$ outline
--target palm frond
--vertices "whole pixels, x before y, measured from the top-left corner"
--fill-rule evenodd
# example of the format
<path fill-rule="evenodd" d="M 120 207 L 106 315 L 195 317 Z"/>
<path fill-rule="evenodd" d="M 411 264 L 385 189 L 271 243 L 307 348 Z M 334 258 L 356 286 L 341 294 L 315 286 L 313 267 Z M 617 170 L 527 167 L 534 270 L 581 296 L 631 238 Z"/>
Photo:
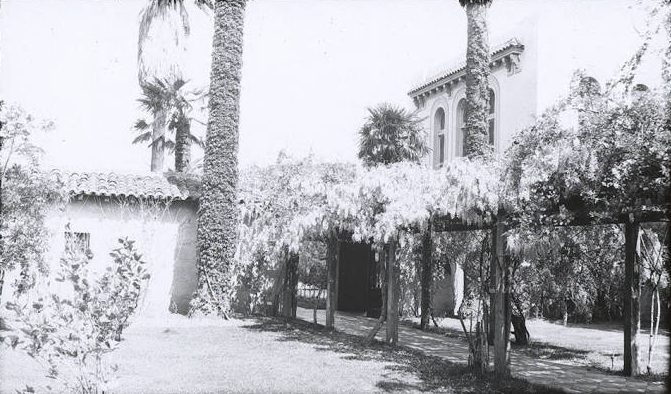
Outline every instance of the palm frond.
<path fill-rule="evenodd" d="M 367 107 L 368 116 L 359 133 L 359 148 L 358 157 L 363 160 L 366 165 L 387 164 L 403 161 L 419 162 L 429 150 L 421 123 L 423 119 L 418 118 L 416 112 L 411 113 L 400 107 L 385 102 L 375 107 Z"/>
<path fill-rule="evenodd" d="M 145 51 L 149 38 L 149 33 L 153 24 L 160 19 L 165 19 L 169 12 L 177 12 L 181 20 L 181 27 L 185 37 L 190 36 L 190 26 L 188 13 L 184 4 L 184 0 L 150 0 L 147 5 L 141 12 L 138 39 L 138 77 L 141 85 L 146 84 L 146 66 L 144 56 Z M 175 45 L 180 46 L 180 34 L 175 34 Z"/>
<path fill-rule="evenodd" d="M 142 131 L 149 130 L 150 128 L 150 123 L 143 119 L 138 119 L 134 125 L 133 128 L 138 131 Z"/>
<path fill-rule="evenodd" d="M 140 143 L 143 142 L 151 141 L 152 137 L 152 133 L 151 131 L 147 131 L 147 132 L 141 134 L 136 137 L 132 142 L 134 144 Z"/>

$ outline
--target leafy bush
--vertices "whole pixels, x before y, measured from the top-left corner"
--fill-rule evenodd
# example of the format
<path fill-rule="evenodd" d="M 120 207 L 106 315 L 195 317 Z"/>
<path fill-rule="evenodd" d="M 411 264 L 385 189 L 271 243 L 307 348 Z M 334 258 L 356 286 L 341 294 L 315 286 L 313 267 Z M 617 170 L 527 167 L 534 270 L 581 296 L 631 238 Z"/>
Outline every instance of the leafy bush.
<path fill-rule="evenodd" d="M 0 295 L 2 295 L 5 273 L 18 268 L 20 274 L 14 285 L 16 295 L 23 294 L 34 286 L 37 276 L 48 271 L 43 257 L 48 247 L 49 235 L 44 223 L 48 208 L 56 208 L 65 201 L 59 184 L 47 176 L 40 167 L 41 150 L 32 143 L 34 135 L 49 130 L 52 124 L 38 121 L 18 107 L 3 105 L 0 101 L 0 144 L 3 148 L 0 152 L 0 202 L 2 203 L 0 211 Z"/>
<path fill-rule="evenodd" d="M 128 326 L 130 317 L 137 308 L 144 284 L 149 277 L 142 256 L 137 253 L 133 240 L 119 239 L 120 246 L 110 253 L 114 263 L 99 277 L 92 279 L 88 269 L 92 258 L 91 252 L 82 250 L 75 244 L 69 244 L 61 260 L 55 281 L 64 283 L 49 294 L 28 302 L 8 303 L 6 307 L 13 312 L 12 330 L 1 340 L 12 347 L 21 349 L 47 369 L 46 376 L 60 382 L 69 390 L 82 393 L 93 393 L 104 392 L 117 366 L 105 364 L 103 356 L 116 349 L 124 328 Z"/>

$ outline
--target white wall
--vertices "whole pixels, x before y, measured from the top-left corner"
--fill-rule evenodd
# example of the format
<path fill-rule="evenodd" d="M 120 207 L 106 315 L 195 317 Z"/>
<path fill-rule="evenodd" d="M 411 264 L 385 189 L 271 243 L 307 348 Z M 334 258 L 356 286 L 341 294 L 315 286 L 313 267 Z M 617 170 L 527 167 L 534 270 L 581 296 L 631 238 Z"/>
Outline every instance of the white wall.
<path fill-rule="evenodd" d="M 65 226 L 69 223 L 71 232 L 84 232 L 90 234 L 90 248 L 94 255 L 91 267 L 92 275 L 99 274 L 111 263 L 110 251 L 119 246 L 118 238 L 127 237 L 136 241 L 135 245 L 147 263 L 151 275 L 139 314 L 145 317 L 157 318 L 167 315 L 172 301 L 180 312 L 185 312 L 191 294 L 196 286 L 196 215 L 195 206 L 191 203 L 175 202 L 167 209 L 159 205 L 153 206 L 123 203 L 123 201 L 88 197 L 83 200 L 71 201 L 63 211 L 52 211 L 47 220 L 47 226 L 53 235 L 48 257 L 53 270 L 57 267 L 65 242 Z"/>
<path fill-rule="evenodd" d="M 530 18 L 521 24 L 515 35 L 525 46 L 520 58 L 520 71 L 510 75 L 506 66 L 497 66 L 491 71 L 490 84 L 496 95 L 496 153 L 503 153 L 510 143 L 512 135 L 519 129 L 528 125 L 534 121 L 536 115 L 537 99 L 537 62 L 536 27 L 535 20 Z M 459 155 L 458 147 L 461 143 L 461 138 L 457 131 L 457 106 L 460 100 L 465 97 L 465 83 L 463 79 L 449 91 L 443 91 L 429 97 L 419 112 L 419 116 L 425 118 L 423 124 L 428 135 L 430 148 L 436 150 L 435 137 L 434 116 L 438 108 L 444 108 L 446 113 L 446 148 L 445 161 L 449 162 Z M 427 159 L 427 165 L 433 165 L 434 161 L 433 152 Z M 510 35 L 507 39 L 514 37 Z"/>

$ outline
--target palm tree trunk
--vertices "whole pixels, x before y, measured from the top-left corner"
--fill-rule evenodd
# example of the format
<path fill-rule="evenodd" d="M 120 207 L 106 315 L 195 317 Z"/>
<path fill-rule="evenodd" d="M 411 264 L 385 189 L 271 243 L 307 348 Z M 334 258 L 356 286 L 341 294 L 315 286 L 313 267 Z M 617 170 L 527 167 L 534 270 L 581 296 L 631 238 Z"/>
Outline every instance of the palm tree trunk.
<path fill-rule="evenodd" d="M 167 108 L 154 112 L 154 117 L 152 137 L 152 145 L 151 168 L 151 172 L 163 172 L 164 166 L 165 135 L 167 127 Z"/>
<path fill-rule="evenodd" d="M 667 131 L 671 129 L 671 10 L 666 10 L 667 14 L 664 23 L 667 34 L 667 44 L 665 52 L 665 56 L 663 56 L 662 76 L 664 88 L 664 93 L 666 96 L 666 105 L 665 109 L 666 127 Z"/>
<path fill-rule="evenodd" d="M 470 1 L 465 4 L 467 19 L 467 44 L 466 67 L 466 145 L 467 151 L 463 154 L 471 157 L 484 155 L 489 157 L 493 152 L 493 148 L 489 143 L 487 118 L 488 114 L 489 81 L 491 54 L 490 56 L 487 22 L 487 9 L 492 1 Z"/>
<path fill-rule="evenodd" d="M 187 119 L 179 122 L 179 124 L 176 130 L 175 141 L 175 172 L 183 172 L 190 166 L 191 150 L 191 145 L 189 137 L 190 133 L 190 123 Z"/>
<path fill-rule="evenodd" d="M 198 225 L 199 269 L 198 297 L 202 302 L 195 305 L 206 305 L 204 312 L 213 312 L 212 303 L 217 303 L 226 314 L 230 309 L 230 296 L 231 292 L 230 273 L 233 263 L 237 239 L 238 215 L 236 196 L 238 177 L 238 143 L 239 111 L 243 42 L 244 15 L 246 0 L 220 0 L 215 3 L 215 21 L 210 88 L 209 113 L 204 160 L 203 191 L 200 202 Z M 222 299 L 207 301 L 203 277 L 209 273 L 218 281 L 213 285 L 221 288 Z"/>

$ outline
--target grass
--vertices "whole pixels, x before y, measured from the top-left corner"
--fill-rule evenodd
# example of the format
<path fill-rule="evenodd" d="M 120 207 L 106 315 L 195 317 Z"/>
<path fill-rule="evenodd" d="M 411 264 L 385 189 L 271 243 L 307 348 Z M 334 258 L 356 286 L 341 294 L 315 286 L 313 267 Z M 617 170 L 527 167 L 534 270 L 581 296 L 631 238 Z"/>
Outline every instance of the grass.
<path fill-rule="evenodd" d="M 569 365 L 582 366 L 596 369 L 613 374 L 622 374 L 623 364 L 623 330 L 621 324 L 614 323 L 578 324 L 569 324 L 565 328 L 561 323 L 548 321 L 540 319 L 529 319 L 527 323 L 527 328 L 530 333 L 532 343 L 527 347 L 513 346 L 513 351 L 521 353 L 537 359 L 548 359 Z M 652 374 L 638 376 L 639 379 L 651 381 L 664 381 L 668 375 L 669 355 L 668 351 L 669 341 L 669 334 L 667 330 L 660 330 L 660 335 L 655 346 L 652 367 Z M 453 337 L 463 337 L 463 331 L 458 319 L 449 318 L 437 319 L 440 327 L 435 327 L 432 322 L 430 331 L 437 332 Z M 644 369 L 647 363 L 648 347 L 648 337 L 647 333 L 638 337 L 642 357 L 641 361 Z M 409 319 L 404 322 L 418 328 L 418 319 Z"/>
<path fill-rule="evenodd" d="M 395 348 L 377 342 L 369 347 L 363 346 L 360 338 L 337 332 L 330 332 L 299 321 L 286 322 L 272 319 L 254 319 L 225 321 L 204 319 L 194 320 L 175 317 L 163 322 L 139 322 L 129 328 L 119 349 L 111 355 L 111 360 L 119 365 L 119 378 L 111 389 L 111 393 L 188 393 L 235 392 L 490 392 L 516 393 L 547 392 L 547 390 L 518 379 L 496 379 L 473 375 L 466 368 L 404 348 Z M 30 383 L 41 393 L 43 385 L 49 383 L 33 360 L 18 352 L 3 350 L 0 354 L 0 393 L 12 393 Z"/>

